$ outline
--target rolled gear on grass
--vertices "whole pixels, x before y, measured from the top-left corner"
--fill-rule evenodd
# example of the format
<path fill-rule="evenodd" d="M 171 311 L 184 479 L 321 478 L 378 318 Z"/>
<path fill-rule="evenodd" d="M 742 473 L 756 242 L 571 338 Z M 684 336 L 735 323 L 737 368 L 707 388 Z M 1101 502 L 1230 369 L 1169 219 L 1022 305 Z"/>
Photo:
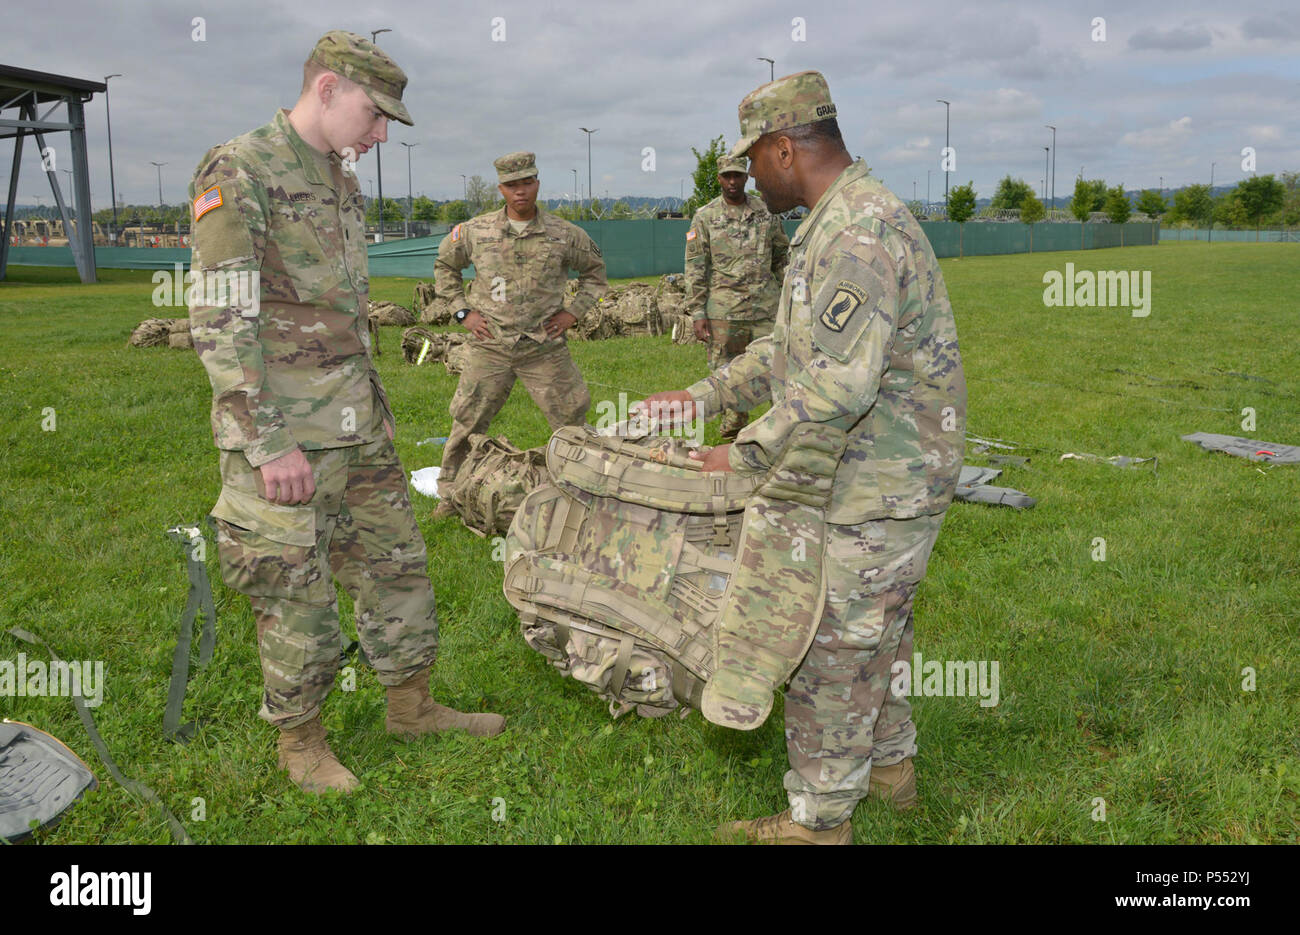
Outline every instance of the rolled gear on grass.
<path fill-rule="evenodd" d="M 151 318 L 143 321 L 133 330 L 128 342 L 132 346 L 141 348 L 155 346 L 168 345 L 170 334 L 182 328 L 187 331 L 189 323 L 187 318 L 177 319 Z M 181 323 L 181 328 L 177 327 L 177 322 Z"/>
<path fill-rule="evenodd" d="M 610 305 L 609 311 L 619 322 L 619 336 L 656 336 L 665 333 L 664 322 L 658 306 L 655 287 L 642 283 L 632 283 L 603 300 L 603 305 Z"/>
<path fill-rule="evenodd" d="M 439 326 L 448 325 L 454 323 L 454 311 L 436 296 L 434 283 L 422 281 L 416 284 L 413 299 L 413 309 L 421 323 Z"/>
<path fill-rule="evenodd" d="M 382 326 L 399 326 L 404 327 L 416 325 L 416 315 L 409 309 L 396 303 L 388 302 L 371 302 L 369 304 L 369 321 Z"/>
<path fill-rule="evenodd" d="M 461 517 L 466 527 L 482 536 L 507 534 L 512 520 L 525 496 L 548 480 L 544 447 L 522 450 L 512 445 L 506 437 L 475 434 L 469 438 L 470 452 L 457 474 L 455 485 L 448 501 Z"/>
<path fill-rule="evenodd" d="M 419 325 L 407 329 L 402 333 L 401 345 L 404 359 L 407 363 L 427 365 L 431 363 L 445 362 L 451 349 L 465 344 L 468 335 L 461 333 L 434 332 Z M 424 349 L 427 340 L 429 349 Z"/>
<path fill-rule="evenodd" d="M 173 349 L 181 349 L 192 348 L 194 345 L 193 338 L 188 330 L 176 331 L 169 334 L 167 340 L 168 346 Z"/>

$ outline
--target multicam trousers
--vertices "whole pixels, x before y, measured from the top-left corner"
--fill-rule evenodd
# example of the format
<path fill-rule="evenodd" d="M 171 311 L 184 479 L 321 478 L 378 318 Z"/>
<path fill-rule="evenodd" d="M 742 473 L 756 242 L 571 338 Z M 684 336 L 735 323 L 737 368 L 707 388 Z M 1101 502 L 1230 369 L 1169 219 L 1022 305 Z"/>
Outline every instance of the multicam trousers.
<path fill-rule="evenodd" d="M 859 800 L 867 796 L 871 765 L 889 766 L 915 754 L 915 731 L 908 699 L 890 692 L 891 666 L 897 660 L 911 660 L 913 633 L 913 600 L 943 520 L 943 514 L 903 520 L 877 520 L 854 526 L 829 525 L 825 566 L 827 599 L 812 646 L 794 676 L 785 696 L 785 729 L 790 767 L 784 778 L 793 820 L 815 830 L 829 829 L 848 819 Z"/>
<path fill-rule="evenodd" d="M 710 373 L 714 373 L 724 365 L 744 353 L 752 341 L 772 334 L 774 321 L 770 319 L 747 321 L 709 319 L 710 335 L 707 348 L 707 362 Z M 725 408 L 721 415 L 720 431 L 723 437 L 734 437 L 749 421 L 749 414 Z"/>
<path fill-rule="evenodd" d="M 562 426 L 584 424 L 591 399 L 588 389 L 564 342 L 550 342 L 540 345 L 528 338 L 522 338 L 515 347 L 508 349 L 495 344 L 479 344 L 471 337 L 468 363 L 460 378 L 449 409 L 453 424 L 445 447 L 438 482 L 439 496 L 445 500 L 450 496 L 457 472 L 470 451 L 469 436 L 487 432 L 493 419 L 505 404 L 518 377 L 545 417 L 552 431 Z"/>
<path fill-rule="evenodd" d="M 426 549 L 411 508 L 403 467 L 391 442 L 387 438 L 365 445 L 303 452 L 312 468 L 317 489 L 310 504 L 287 506 L 262 499 L 259 473 L 238 451 L 221 452 L 222 494 L 212 513 L 218 529 L 217 541 L 224 580 L 233 589 L 249 597 L 256 620 L 265 691 L 260 716 L 278 727 L 292 728 L 315 717 L 333 685 L 340 657 L 341 637 L 332 571 L 354 599 L 358 640 L 383 685 L 397 685 L 434 662 L 439 642 L 433 589 L 427 575 Z"/>

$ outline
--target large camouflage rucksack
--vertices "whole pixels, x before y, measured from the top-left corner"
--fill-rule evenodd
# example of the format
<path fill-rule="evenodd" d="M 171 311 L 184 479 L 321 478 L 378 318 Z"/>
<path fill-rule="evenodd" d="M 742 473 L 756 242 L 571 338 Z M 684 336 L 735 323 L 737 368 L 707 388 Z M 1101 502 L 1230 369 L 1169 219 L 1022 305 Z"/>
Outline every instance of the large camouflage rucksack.
<path fill-rule="evenodd" d="M 824 505 L 844 441 L 843 433 L 810 424 L 810 431 L 797 431 L 771 472 L 757 477 L 701 470 L 679 439 L 604 437 L 588 426 L 559 428 L 545 450 L 549 481 L 523 498 L 506 540 L 505 595 L 518 612 L 524 639 L 558 668 L 606 698 L 615 717 L 633 708 L 642 716 L 662 716 L 683 705 L 700 709 L 712 722 L 740 729 L 759 727 L 771 709 L 772 692 L 787 679 L 805 653 L 822 608 L 821 550 L 825 535 Z M 796 560 L 789 560 L 791 539 L 800 539 Z"/>
<path fill-rule="evenodd" d="M 469 437 L 470 451 L 457 472 L 449 502 L 461 516 L 465 525 L 480 535 L 505 535 L 525 495 L 547 480 L 543 448 L 521 450 L 510 443 L 506 437 L 476 434 Z"/>

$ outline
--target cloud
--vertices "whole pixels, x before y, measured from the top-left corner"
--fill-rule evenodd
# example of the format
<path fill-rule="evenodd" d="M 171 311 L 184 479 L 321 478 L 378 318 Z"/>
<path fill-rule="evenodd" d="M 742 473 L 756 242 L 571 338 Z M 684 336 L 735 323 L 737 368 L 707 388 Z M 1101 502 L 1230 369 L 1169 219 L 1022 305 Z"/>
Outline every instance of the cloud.
<path fill-rule="evenodd" d="M 1128 44 L 1131 49 L 1150 49 L 1166 51 L 1186 51 L 1211 47 L 1212 42 L 1211 31 L 1205 27 L 1193 27 L 1185 26 L 1162 31 L 1153 27 L 1148 27 L 1137 31 L 1130 38 Z"/>
<path fill-rule="evenodd" d="M 1243 22 L 1241 29 L 1241 33 L 1244 38 L 1280 41 L 1293 41 L 1300 38 L 1300 27 L 1292 20 L 1286 20 L 1279 16 L 1250 16 Z"/>
<path fill-rule="evenodd" d="M 1120 140 L 1121 144 L 1150 149 L 1158 149 L 1172 147 L 1184 143 L 1191 135 L 1193 122 L 1191 116 L 1183 116 L 1163 126 L 1125 133 Z"/>

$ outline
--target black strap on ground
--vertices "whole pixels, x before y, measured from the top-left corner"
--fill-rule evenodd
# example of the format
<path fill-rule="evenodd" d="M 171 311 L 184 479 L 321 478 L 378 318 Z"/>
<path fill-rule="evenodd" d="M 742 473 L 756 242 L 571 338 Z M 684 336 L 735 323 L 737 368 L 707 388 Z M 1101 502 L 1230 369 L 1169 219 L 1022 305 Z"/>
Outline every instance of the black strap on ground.
<path fill-rule="evenodd" d="M 71 693 L 71 699 L 98 754 L 112 778 L 131 794 L 157 806 L 168 823 L 174 843 L 194 844 L 183 826 L 153 789 L 141 782 L 129 779 L 123 775 L 111 755 L 106 744 L 97 729 L 89 708 L 79 694 Z M 60 658 L 44 639 L 24 629 L 13 627 L 6 632 L 24 642 L 44 648 L 54 662 L 60 662 Z"/>
<path fill-rule="evenodd" d="M 209 663 L 214 651 L 216 614 L 212 592 L 206 566 L 206 540 L 199 524 L 189 526 L 179 526 L 168 530 L 167 535 L 181 546 L 189 580 L 187 603 L 180 622 L 163 722 L 164 737 L 175 742 L 186 743 L 195 730 L 195 723 L 181 724 L 182 709 L 189 676 L 189 666 L 194 622 L 200 609 L 204 616 L 197 665 L 200 669 Z M 210 515 L 207 521 L 212 524 Z"/>

